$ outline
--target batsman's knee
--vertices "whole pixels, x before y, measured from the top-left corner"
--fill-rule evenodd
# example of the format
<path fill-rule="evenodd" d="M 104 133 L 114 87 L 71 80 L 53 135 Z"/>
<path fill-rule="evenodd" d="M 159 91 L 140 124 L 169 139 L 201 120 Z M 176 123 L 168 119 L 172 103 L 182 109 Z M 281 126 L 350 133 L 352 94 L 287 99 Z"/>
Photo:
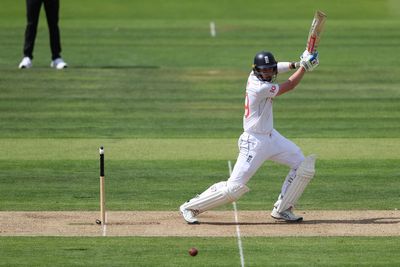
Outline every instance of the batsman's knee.
<path fill-rule="evenodd" d="M 237 183 L 226 182 L 226 186 L 224 189 L 225 193 L 229 199 L 233 202 L 237 200 L 246 193 L 250 190 L 247 186 L 243 184 Z"/>

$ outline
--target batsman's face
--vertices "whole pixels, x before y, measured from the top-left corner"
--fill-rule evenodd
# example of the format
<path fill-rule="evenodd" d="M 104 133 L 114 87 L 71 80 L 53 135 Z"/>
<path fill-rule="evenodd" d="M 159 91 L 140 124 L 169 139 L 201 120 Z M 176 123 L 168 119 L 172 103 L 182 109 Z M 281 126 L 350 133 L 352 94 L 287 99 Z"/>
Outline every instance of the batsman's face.
<path fill-rule="evenodd" d="M 258 70 L 263 80 L 268 81 L 272 81 L 276 74 L 276 73 L 275 69 L 271 68 L 268 68 L 264 69 L 260 69 Z"/>

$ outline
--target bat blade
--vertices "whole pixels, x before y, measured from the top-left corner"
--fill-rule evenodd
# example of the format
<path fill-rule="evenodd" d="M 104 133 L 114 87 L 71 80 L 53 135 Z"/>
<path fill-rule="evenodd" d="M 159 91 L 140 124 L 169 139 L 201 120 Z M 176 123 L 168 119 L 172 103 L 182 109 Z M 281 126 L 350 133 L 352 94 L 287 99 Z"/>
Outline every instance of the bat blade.
<path fill-rule="evenodd" d="M 306 48 L 310 53 L 314 53 L 316 51 L 319 44 L 321 35 L 324 29 L 325 22 L 327 17 L 325 13 L 319 10 L 315 12 L 314 18 L 311 25 L 307 41 L 307 45 Z"/>

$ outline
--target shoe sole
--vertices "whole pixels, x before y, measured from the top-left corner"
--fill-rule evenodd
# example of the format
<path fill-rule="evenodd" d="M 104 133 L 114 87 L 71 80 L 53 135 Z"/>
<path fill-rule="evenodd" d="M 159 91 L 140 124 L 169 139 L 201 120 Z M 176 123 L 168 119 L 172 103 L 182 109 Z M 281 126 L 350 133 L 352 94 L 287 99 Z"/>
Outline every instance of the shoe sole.
<path fill-rule="evenodd" d="M 282 220 L 289 223 L 296 223 L 301 222 L 303 221 L 303 217 L 301 217 L 296 220 L 287 220 L 283 218 L 277 217 L 275 217 L 271 215 L 271 217 L 277 220 Z"/>
<path fill-rule="evenodd" d="M 57 68 L 57 66 L 52 64 L 51 63 L 50 67 L 55 69 L 59 69 L 59 70 L 68 68 L 68 65 L 65 65 L 61 68 Z"/>

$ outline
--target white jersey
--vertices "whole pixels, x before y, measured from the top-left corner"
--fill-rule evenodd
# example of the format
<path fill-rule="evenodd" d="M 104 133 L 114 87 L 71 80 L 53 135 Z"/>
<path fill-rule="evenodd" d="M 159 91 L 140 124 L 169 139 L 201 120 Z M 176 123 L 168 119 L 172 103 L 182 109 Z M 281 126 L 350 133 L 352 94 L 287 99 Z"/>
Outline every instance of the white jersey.
<path fill-rule="evenodd" d="M 248 133 L 265 134 L 269 134 L 273 129 L 273 112 L 272 107 L 273 103 L 273 99 L 277 94 L 279 90 L 279 85 L 277 84 L 261 81 L 251 72 L 248 78 L 246 90 L 245 105 L 245 113 L 243 119 L 243 125 L 244 131 Z"/>

